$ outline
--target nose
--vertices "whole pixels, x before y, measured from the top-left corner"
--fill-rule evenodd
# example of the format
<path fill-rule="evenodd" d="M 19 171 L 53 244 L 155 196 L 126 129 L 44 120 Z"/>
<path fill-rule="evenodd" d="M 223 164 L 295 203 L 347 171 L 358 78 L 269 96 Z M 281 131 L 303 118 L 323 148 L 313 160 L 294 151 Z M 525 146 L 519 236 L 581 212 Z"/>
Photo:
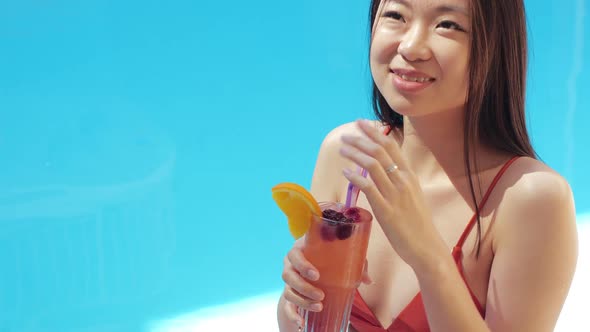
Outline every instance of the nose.
<path fill-rule="evenodd" d="M 416 25 L 415 26 L 407 30 L 403 36 L 398 48 L 398 53 L 403 56 L 406 61 L 410 62 L 421 61 L 425 61 L 431 58 L 432 54 L 431 50 L 428 44 L 428 35 L 426 29 Z"/>

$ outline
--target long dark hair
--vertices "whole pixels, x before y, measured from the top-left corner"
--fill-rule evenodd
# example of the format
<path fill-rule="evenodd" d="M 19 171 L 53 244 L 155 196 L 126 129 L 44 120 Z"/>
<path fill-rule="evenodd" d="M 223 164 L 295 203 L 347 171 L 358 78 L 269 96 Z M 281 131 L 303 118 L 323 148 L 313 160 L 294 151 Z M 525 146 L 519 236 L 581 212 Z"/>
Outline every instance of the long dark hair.
<path fill-rule="evenodd" d="M 478 231 L 477 236 L 477 255 L 479 255 L 481 236 L 480 212 L 474 189 L 473 170 L 478 171 L 474 147 L 474 142 L 480 142 L 493 148 L 514 155 L 536 158 L 536 154 L 531 144 L 527 130 L 525 118 L 525 101 L 527 58 L 527 34 L 525 10 L 523 0 L 470 0 L 471 20 L 471 38 L 469 69 L 469 83 L 464 121 L 464 155 L 465 171 L 469 181 L 471 196 L 476 210 Z M 372 104 L 375 114 L 380 121 L 394 128 L 403 128 L 403 117 L 389 106 L 373 80 L 372 85 Z M 381 1 L 388 0 L 371 0 L 369 19 L 370 40 L 372 40 L 372 32 Z"/>

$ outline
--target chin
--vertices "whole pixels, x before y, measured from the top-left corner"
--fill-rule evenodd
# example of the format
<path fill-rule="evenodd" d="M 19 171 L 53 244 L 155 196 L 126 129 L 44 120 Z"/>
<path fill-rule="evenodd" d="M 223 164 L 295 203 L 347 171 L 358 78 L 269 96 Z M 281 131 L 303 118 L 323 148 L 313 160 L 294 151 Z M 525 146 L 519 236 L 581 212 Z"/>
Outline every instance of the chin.
<path fill-rule="evenodd" d="M 432 107 L 421 98 L 414 98 L 410 99 L 405 97 L 401 95 L 396 95 L 391 98 L 385 97 L 388 101 L 388 105 L 396 112 L 404 116 L 414 116 L 422 113 Z"/>
<path fill-rule="evenodd" d="M 465 106 L 465 102 L 448 103 L 448 101 L 441 100 L 440 96 L 425 95 L 419 96 L 407 96 L 395 93 L 385 97 L 388 102 L 388 104 L 394 111 L 403 116 L 413 117 L 429 115 L 434 113 L 447 112 L 453 112 L 463 110 Z"/>

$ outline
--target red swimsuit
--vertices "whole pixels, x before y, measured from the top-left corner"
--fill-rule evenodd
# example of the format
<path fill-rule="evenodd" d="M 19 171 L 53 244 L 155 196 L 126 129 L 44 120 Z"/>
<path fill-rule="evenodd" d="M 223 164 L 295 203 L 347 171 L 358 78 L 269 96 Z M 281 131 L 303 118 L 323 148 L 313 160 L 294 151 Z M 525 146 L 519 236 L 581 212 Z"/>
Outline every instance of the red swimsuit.
<path fill-rule="evenodd" d="M 421 293 L 418 293 L 406 307 L 401 312 L 388 328 L 383 328 L 361 296 L 358 290 L 355 295 L 353 306 L 350 319 L 351 324 L 358 332 L 430 332 L 427 320 L 426 314 L 422 300 Z M 459 240 L 452 250 L 452 255 L 462 277 L 465 281 L 461 262 L 462 254 L 462 246 L 477 219 L 475 214 L 468 223 Z M 493 181 L 481 201 L 479 209 L 482 210 L 493 189 L 501 177 L 508 168 L 518 157 L 512 157 L 502 168 L 495 177 Z M 471 290 L 468 285 L 468 288 L 475 305 L 483 317 L 485 315 L 485 311 Z"/>

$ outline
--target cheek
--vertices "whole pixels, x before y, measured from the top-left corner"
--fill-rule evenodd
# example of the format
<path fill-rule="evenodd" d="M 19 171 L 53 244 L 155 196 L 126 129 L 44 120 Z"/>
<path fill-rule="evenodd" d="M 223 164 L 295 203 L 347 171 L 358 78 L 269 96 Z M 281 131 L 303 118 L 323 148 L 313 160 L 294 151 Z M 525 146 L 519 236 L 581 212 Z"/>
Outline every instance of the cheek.
<path fill-rule="evenodd" d="M 371 59 L 377 63 L 389 63 L 398 50 L 400 36 L 394 32 L 390 30 L 383 27 L 377 27 L 374 33 L 370 51 Z"/>
<path fill-rule="evenodd" d="M 383 64 L 380 60 L 378 49 L 378 46 L 373 43 L 370 49 L 370 53 L 369 62 L 371 74 L 373 79 L 378 86 L 382 80 L 381 78 L 382 74 L 379 74 L 382 72 Z"/>
<path fill-rule="evenodd" d="M 439 57 L 439 65 L 443 70 L 444 80 L 447 82 L 455 82 L 455 84 L 449 85 L 461 90 L 466 90 L 467 88 L 469 73 L 469 58 L 468 53 L 464 50 L 460 50 L 456 52 L 450 52 L 443 56 Z"/>
<path fill-rule="evenodd" d="M 371 72 L 376 82 L 377 82 L 389 72 L 389 66 L 391 61 L 395 55 L 398 46 L 392 40 L 392 36 L 385 35 L 381 33 L 376 33 L 373 39 L 370 49 L 370 64 Z"/>

